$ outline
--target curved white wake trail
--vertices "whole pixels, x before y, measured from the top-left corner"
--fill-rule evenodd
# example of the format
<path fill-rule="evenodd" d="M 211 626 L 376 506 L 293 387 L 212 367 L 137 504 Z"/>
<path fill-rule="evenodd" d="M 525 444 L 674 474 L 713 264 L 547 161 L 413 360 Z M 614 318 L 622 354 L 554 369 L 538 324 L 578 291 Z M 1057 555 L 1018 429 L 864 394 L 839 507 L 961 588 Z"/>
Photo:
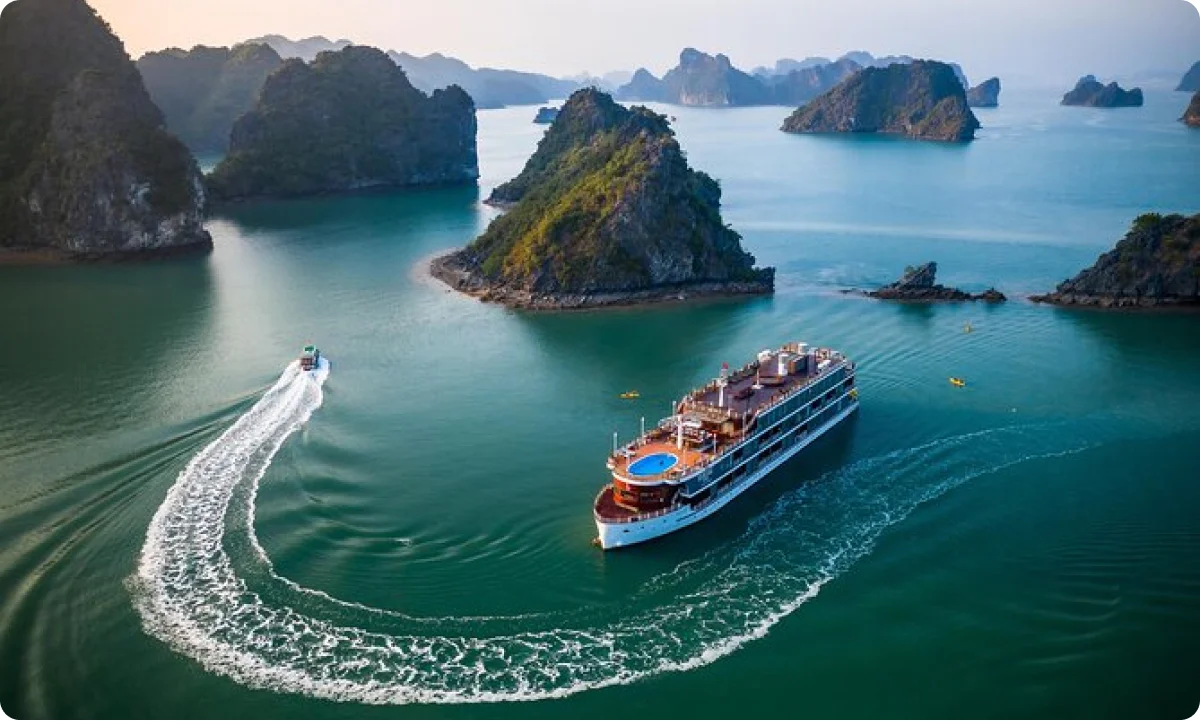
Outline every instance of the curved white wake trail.
<path fill-rule="evenodd" d="M 323 618 L 304 610 L 306 595 L 323 594 L 280 579 L 281 595 L 297 606 L 267 602 L 240 577 L 222 543 L 228 533 L 244 534 L 260 554 L 253 530 L 253 502 L 242 521 L 228 512 L 236 490 L 247 482 L 252 493 L 283 442 L 319 408 L 326 371 L 304 375 L 293 363 L 257 404 L 196 456 L 180 474 L 151 523 L 131 588 L 146 631 L 213 671 L 254 687 L 361 703 L 474 702 L 551 698 L 708 664 L 762 635 L 872 548 L 881 531 L 907 516 L 916 506 L 976 476 L 1027 460 L 1081 450 L 1086 444 L 1065 451 L 1040 447 L 1042 434 L 1023 429 L 1001 429 L 945 439 L 852 464 L 780 499 L 736 542 L 709 553 L 651 581 L 629 605 L 582 628 L 555 627 L 551 616 L 515 617 L 516 631 L 489 635 L 476 619 L 460 619 L 456 633 L 433 633 L 414 619 L 410 629 L 390 630 L 405 617 L 389 617 L 386 632 Z M 964 445 L 978 453 L 981 443 L 993 462 L 988 468 L 972 468 L 959 458 Z"/>

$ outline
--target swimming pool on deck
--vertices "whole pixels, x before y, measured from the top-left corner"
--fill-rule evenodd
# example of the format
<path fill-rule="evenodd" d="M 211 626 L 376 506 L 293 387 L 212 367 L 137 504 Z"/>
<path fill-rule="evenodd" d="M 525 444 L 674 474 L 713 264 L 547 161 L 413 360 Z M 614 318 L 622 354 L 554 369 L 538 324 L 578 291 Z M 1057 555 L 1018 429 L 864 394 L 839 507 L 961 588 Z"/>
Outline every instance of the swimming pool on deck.
<path fill-rule="evenodd" d="M 628 471 L 631 475 L 640 476 L 651 476 L 664 473 L 674 467 L 680 461 L 676 455 L 669 453 L 656 453 L 637 460 L 628 467 Z"/>

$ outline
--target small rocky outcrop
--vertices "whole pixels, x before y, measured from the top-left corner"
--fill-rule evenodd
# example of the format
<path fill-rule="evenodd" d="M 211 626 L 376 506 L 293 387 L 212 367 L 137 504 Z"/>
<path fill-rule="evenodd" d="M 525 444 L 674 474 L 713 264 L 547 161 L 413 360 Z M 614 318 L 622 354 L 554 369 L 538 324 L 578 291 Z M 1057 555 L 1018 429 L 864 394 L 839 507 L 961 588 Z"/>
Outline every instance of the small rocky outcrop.
<path fill-rule="evenodd" d="M 137 61 L 138 69 L 154 102 L 164 113 L 168 128 L 195 152 L 223 152 L 227 149 L 231 130 L 236 119 L 252 108 L 267 77 L 284 62 L 276 51 L 266 44 L 246 43 L 233 48 L 197 46 L 188 51 L 174 48 L 148 53 Z"/>
<path fill-rule="evenodd" d="M 149 97 L 138 72 L 119 39 L 83 0 L 14 0 L 0 11 L 0 247 L 38 250 L 85 257 L 211 247 L 211 237 L 202 227 L 205 193 L 199 169 L 185 146 L 165 129 L 162 114 Z"/>
<path fill-rule="evenodd" d="M 666 300 L 703 295 L 763 294 L 773 291 L 774 268 L 755 269 L 753 256 L 742 249 L 740 236 L 721 221 L 719 184 L 709 176 L 690 168 L 665 118 L 643 107 L 625 108 L 597 89 L 584 89 L 571 95 L 519 176 L 497 188 L 487 202 L 509 209 L 467 248 L 434 261 L 430 271 L 453 288 L 486 300 L 524 308 L 579 308 Z"/>
<path fill-rule="evenodd" d="M 549 107 L 540 107 L 532 123 L 539 124 L 552 124 L 556 118 L 559 112 L 559 108 Z"/>
<path fill-rule="evenodd" d="M 1166 215 L 1151 213 L 1139 216 L 1123 239 L 1118 242 L 1113 250 L 1102 254 L 1094 265 L 1060 284 L 1053 293 L 1031 297 L 1033 301 L 1068 306 L 1087 306 L 1103 308 L 1138 308 L 1162 306 L 1200 306 L 1200 214 L 1187 217 L 1178 214 Z"/>
<path fill-rule="evenodd" d="M 869 291 L 864 294 L 874 298 L 889 300 L 920 301 L 968 301 L 981 300 L 987 302 L 1004 302 L 1007 298 L 993 287 L 981 293 L 973 295 L 958 289 L 936 284 L 937 263 L 929 262 L 919 266 L 909 266 L 898 281 L 875 291 Z"/>
<path fill-rule="evenodd" d="M 970 107 L 989 108 L 998 107 L 998 99 L 1001 88 L 1000 78 L 993 77 L 972 88 L 967 91 L 967 102 Z"/>
<path fill-rule="evenodd" d="M 1191 67 L 1183 77 L 1175 90 L 1182 91 L 1193 92 L 1200 91 L 1200 60 Z"/>
<path fill-rule="evenodd" d="M 229 153 L 207 179 L 214 199 L 235 200 L 258 197 L 290 197 L 382 187 L 400 187 L 473 182 L 478 178 L 475 108 L 469 96 L 456 85 L 428 96 L 413 87 L 401 69 L 383 52 L 366 46 L 349 46 L 339 51 L 322 53 L 310 64 L 291 59 L 267 79 L 255 108 L 236 121 L 231 134 Z"/>
<path fill-rule="evenodd" d="M 1189 105 L 1180 120 L 1190 127 L 1200 127 L 1200 91 L 1197 91 L 1193 96 Z"/>
<path fill-rule="evenodd" d="M 837 86 L 794 112 L 783 124 L 782 130 L 791 133 L 875 133 L 894 134 L 912 138 L 948 141 L 972 140 L 980 124 L 968 106 L 964 89 L 950 65 L 935 61 L 919 60 L 908 64 L 893 64 L 884 68 L 865 68 Z"/>
<path fill-rule="evenodd" d="M 1101 83 L 1092 75 L 1088 75 L 1081 78 L 1073 89 L 1065 94 L 1061 101 L 1061 105 L 1110 108 L 1119 107 L 1139 107 L 1143 105 L 1143 94 L 1141 88 L 1136 88 L 1126 91 L 1114 82 L 1105 85 Z"/>

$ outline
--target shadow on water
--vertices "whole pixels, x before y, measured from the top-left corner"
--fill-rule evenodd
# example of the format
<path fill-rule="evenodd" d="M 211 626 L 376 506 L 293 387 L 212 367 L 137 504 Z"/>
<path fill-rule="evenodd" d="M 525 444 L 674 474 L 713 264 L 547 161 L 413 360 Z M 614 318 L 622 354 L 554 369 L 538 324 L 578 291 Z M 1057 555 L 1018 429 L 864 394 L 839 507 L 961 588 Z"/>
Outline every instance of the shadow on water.
<path fill-rule="evenodd" d="M 37 460 L 64 437 L 80 441 L 93 437 L 124 433 L 132 427 L 175 420 L 174 403 L 188 393 L 178 389 L 177 379 L 215 361 L 217 353 L 210 342 L 216 303 L 209 257 L 180 257 L 155 262 L 16 269 L 21 273 L 0 274 L 0 306 L 17 309 L 0 326 L 0 337 L 22 352 L 0 358 L 5 391 L 0 394 L 0 414 L 20 421 L 0 424 L 0 446 L 37 464 L 43 481 L 53 474 L 62 453 Z M 73 453 L 76 461 L 87 453 Z M 15 457 L 1 455 L 15 465 Z"/>
<path fill-rule="evenodd" d="M 309 230 L 332 224 L 352 224 L 361 228 L 363 220 L 371 227 L 404 225 L 416 218 L 427 219 L 431 217 L 444 216 L 460 223 L 465 212 L 479 205 L 480 190 L 477 184 L 407 189 L 374 189 L 345 194 L 288 199 L 267 199 L 217 206 L 212 213 L 214 219 L 230 221 L 245 231 L 274 231 Z"/>
<path fill-rule="evenodd" d="M 577 375 L 595 379 L 617 391 L 636 387 L 644 394 L 662 394 L 663 399 L 676 396 L 689 388 L 689 381 L 715 373 L 716 368 L 709 359 L 723 352 L 740 334 L 752 317 L 770 308 L 775 299 L 769 297 L 700 300 L 651 308 L 627 308 L 580 312 L 546 313 L 521 313 L 519 326 L 534 338 L 536 345 L 547 350 L 555 362 L 583 371 Z"/>

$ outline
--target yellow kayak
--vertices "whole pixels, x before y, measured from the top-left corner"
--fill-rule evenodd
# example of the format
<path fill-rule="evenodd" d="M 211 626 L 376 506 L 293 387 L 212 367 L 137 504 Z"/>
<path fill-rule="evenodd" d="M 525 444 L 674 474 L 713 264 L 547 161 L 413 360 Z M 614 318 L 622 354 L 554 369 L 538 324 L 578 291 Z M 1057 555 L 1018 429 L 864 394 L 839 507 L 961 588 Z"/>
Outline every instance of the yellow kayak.
<path fill-rule="evenodd" d="M 636 390 L 631 390 L 620 394 L 620 398 L 625 399 L 635 399 L 640 398 L 640 393 Z"/>
<path fill-rule="evenodd" d="M 955 377 L 949 378 L 949 382 L 953 385 L 957 387 L 964 387 L 966 384 L 965 380 Z"/>

